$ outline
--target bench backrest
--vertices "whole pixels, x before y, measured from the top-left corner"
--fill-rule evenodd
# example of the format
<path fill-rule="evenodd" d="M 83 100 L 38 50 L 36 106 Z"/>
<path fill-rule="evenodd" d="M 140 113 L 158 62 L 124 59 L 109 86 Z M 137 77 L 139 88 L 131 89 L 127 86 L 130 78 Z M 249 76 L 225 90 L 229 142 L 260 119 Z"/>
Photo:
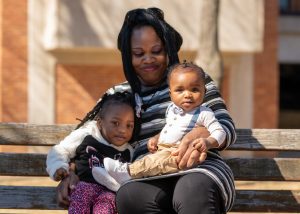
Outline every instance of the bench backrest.
<path fill-rule="evenodd" d="M 236 151 L 232 154 L 224 153 L 225 159 L 233 171 L 235 176 L 235 180 L 252 181 L 296 181 L 300 183 L 300 130 L 296 129 L 237 129 L 238 138 L 237 142 L 226 151 Z M 300 212 L 300 187 L 299 190 L 237 190 L 237 197 L 232 211 L 237 212 Z M 56 144 L 74 129 L 75 125 L 39 125 L 15 123 L 0 123 L 0 145 L 52 146 Z M 0 208 L 7 209 L 50 209 L 48 210 L 63 209 L 57 206 L 54 187 L 10 186 L 0 186 Z M 2 153 L 0 155 L 0 175 L 17 176 L 48 176 L 45 170 L 45 166 L 46 154 L 10 153 Z M 237 155 L 239 151 L 255 151 L 251 157 Z M 279 156 L 273 157 L 274 152 L 280 152 Z M 273 152 L 271 156 L 268 152 Z M 257 155 L 260 152 L 264 153 Z"/>

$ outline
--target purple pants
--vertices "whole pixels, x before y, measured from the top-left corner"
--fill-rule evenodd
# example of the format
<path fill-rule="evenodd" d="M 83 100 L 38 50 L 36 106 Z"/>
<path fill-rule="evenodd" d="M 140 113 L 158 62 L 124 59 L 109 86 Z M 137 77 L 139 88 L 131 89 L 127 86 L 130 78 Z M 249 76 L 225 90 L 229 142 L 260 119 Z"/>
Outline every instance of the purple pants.
<path fill-rule="evenodd" d="M 71 192 L 70 200 L 69 213 L 72 214 L 91 214 L 89 213 L 98 214 L 117 214 L 115 203 L 115 193 L 109 190 L 105 187 L 99 184 L 89 183 L 80 181 L 77 185 L 74 191 Z"/>

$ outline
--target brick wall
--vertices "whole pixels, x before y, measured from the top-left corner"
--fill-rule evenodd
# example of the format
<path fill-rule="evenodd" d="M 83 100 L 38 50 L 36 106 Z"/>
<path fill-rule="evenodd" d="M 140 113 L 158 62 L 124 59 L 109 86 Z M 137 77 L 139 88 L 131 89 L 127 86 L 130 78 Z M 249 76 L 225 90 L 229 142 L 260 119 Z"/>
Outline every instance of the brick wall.
<path fill-rule="evenodd" d="M 81 119 L 85 116 L 87 112 L 93 108 L 96 102 L 107 89 L 113 85 L 120 83 L 125 81 L 121 66 L 92 66 L 66 65 L 58 64 L 56 71 L 56 118 L 56 123 L 78 123 L 75 118 L 79 118 Z"/>
<path fill-rule="evenodd" d="M 0 85 L 1 89 L 0 100 L 0 121 L 8 122 L 12 121 L 17 122 L 27 122 L 27 83 L 28 85 L 27 75 L 27 0 L 20 0 L 16 1 L 8 0 L 2 0 L 0 3 L 0 37 L 1 41 L 0 56 Z M 58 65 L 56 71 L 56 123 L 76 123 L 75 118 L 82 118 L 94 105 L 96 101 L 100 96 L 109 86 L 124 81 L 121 67 L 87 66 Z M 254 76 L 254 128 L 273 128 L 277 127 L 279 106 L 278 104 L 279 94 L 277 55 L 278 35 L 277 29 L 278 15 L 278 0 L 265 0 L 265 25 L 264 48 L 263 52 L 255 55 Z M 227 92 L 229 86 L 227 75 L 230 75 L 229 71 L 225 69 L 225 78 L 222 93 L 227 103 L 230 98 Z"/>
<path fill-rule="evenodd" d="M 254 116 L 253 120 L 254 128 L 278 128 L 279 106 L 279 84 L 278 61 L 277 57 L 278 45 L 278 33 L 277 29 L 278 21 L 278 0 L 265 0 L 265 21 L 264 44 L 264 48 L 263 52 L 255 55 L 254 62 Z"/>
<path fill-rule="evenodd" d="M 229 79 L 230 75 L 230 68 L 228 66 L 224 66 L 223 69 L 223 74 L 222 81 L 220 87 L 220 91 L 221 95 L 224 100 L 227 107 L 228 111 L 230 111 L 230 105 L 229 107 L 230 99 L 229 93 L 230 77 Z"/>
<path fill-rule="evenodd" d="M 1 6 L 1 28 L 0 26 L 1 40 L 0 70 L 1 80 L 1 105 L 0 120 L 6 122 L 27 122 L 27 0 L 16 1 L 8 0 L 3 0 L 0 2 Z"/>

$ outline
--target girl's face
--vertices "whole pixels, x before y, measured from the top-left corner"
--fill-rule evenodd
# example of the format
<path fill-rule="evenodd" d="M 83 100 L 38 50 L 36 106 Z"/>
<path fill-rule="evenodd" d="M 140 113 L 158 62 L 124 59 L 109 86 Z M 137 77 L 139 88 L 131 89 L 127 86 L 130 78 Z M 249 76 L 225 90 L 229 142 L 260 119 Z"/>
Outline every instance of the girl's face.
<path fill-rule="evenodd" d="M 205 94 L 205 90 L 204 83 L 201 79 L 199 75 L 196 71 L 190 70 L 191 71 L 187 71 L 183 72 L 177 71 L 171 74 L 169 83 L 170 85 L 170 95 L 171 99 L 177 106 L 181 108 L 186 112 L 188 112 L 201 105 L 203 101 Z"/>
<path fill-rule="evenodd" d="M 134 112 L 132 107 L 126 104 L 120 104 L 116 105 L 110 105 L 105 107 L 110 109 L 107 109 L 105 111 L 104 117 L 98 120 L 97 124 L 103 137 L 110 143 L 116 146 L 120 146 L 126 143 L 131 139 L 134 127 Z"/>
<path fill-rule="evenodd" d="M 161 40 L 156 33 L 153 27 L 149 26 L 142 26 L 142 27 L 134 29 L 132 33 L 131 40 L 131 48 L 132 64 L 134 69 L 142 84 L 148 86 L 153 86 L 158 85 L 161 81 L 166 71 L 167 65 L 167 56 L 165 51 L 164 46 Z"/>

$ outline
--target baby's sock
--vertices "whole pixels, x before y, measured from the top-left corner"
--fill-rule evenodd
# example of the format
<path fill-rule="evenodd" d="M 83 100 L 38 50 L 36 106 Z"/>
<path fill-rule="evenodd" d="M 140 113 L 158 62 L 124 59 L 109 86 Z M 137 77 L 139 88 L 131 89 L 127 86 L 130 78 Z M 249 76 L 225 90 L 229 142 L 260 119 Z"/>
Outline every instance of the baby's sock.
<path fill-rule="evenodd" d="M 103 185 L 109 189 L 115 192 L 120 188 L 120 184 L 111 176 L 108 173 L 104 168 L 100 167 L 93 167 L 92 170 L 92 174 L 94 178 L 99 184 Z"/>
<path fill-rule="evenodd" d="M 109 158 L 104 158 L 103 162 L 106 170 L 117 182 L 121 184 L 131 179 L 131 177 L 128 171 L 128 163 L 123 163 L 118 160 L 116 160 Z"/>

